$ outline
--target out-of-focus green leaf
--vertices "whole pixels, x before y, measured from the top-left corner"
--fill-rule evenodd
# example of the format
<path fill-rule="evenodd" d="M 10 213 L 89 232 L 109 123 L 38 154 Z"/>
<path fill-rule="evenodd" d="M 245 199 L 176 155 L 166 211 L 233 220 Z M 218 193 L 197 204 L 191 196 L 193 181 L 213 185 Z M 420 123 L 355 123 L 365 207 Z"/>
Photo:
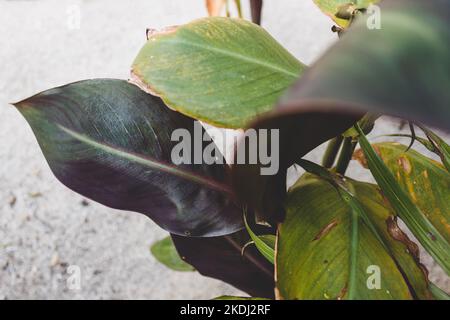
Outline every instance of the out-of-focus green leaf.
<path fill-rule="evenodd" d="M 240 128 L 260 114 L 272 110 L 275 103 L 286 89 L 295 81 L 306 67 L 302 64 L 271 37 L 264 29 L 246 20 L 217 17 L 211 17 L 197 20 L 185 25 L 150 34 L 149 39 L 137 56 L 132 67 L 132 81 L 145 90 L 160 96 L 169 107 L 194 118 L 221 127 Z"/>
<path fill-rule="evenodd" d="M 244 217 L 244 220 L 246 228 L 251 238 L 259 252 L 270 262 L 273 264 L 274 263 L 275 247 L 275 241 L 276 239 L 274 235 L 263 235 L 259 236 L 254 233 L 251 229 L 247 222 L 246 217 Z"/>
<path fill-rule="evenodd" d="M 360 135 L 359 140 L 362 149 L 370 171 L 397 214 L 405 223 L 418 240 L 430 254 L 443 268 L 450 275 L 450 245 L 442 233 L 430 222 L 429 217 L 425 214 L 414 203 L 408 195 L 407 191 L 400 186 L 393 174 L 376 153 L 359 127 L 360 126 L 356 126 Z M 405 162 L 401 164 L 403 171 L 411 171 L 410 164 Z"/>
<path fill-rule="evenodd" d="M 426 217 L 446 240 L 450 243 L 450 175 L 442 165 L 431 159 L 424 156 L 412 149 L 406 152 L 406 146 L 398 143 L 387 142 L 373 144 L 372 146 L 381 159 L 389 169 L 402 188 L 409 196 L 414 204 L 424 213 Z M 362 150 L 357 150 L 354 155 L 354 159 L 358 160 L 361 164 L 367 168 L 367 161 Z"/>
<path fill-rule="evenodd" d="M 252 297 L 248 297 L 230 296 L 220 296 L 213 299 L 214 300 L 271 300 L 266 298 Z"/>
<path fill-rule="evenodd" d="M 196 271 L 193 267 L 181 259 L 176 249 L 170 236 L 154 243 L 151 247 L 151 252 L 156 259 L 161 263 L 173 270 L 178 271 Z"/>
<path fill-rule="evenodd" d="M 379 0 L 322 0 L 313 0 L 314 2 L 320 9 L 323 12 L 333 20 L 337 24 L 342 27 L 347 27 L 349 23 L 349 19 L 341 19 L 336 16 L 336 14 L 341 6 L 349 4 L 354 4 L 354 7 L 358 9 L 364 9 L 368 7 L 371 3 L 375 3 L 381 1 Z"/>
<path fill-rule="evenodd" d="M 342 194 L 327 181 L 306 174 L 290 189 L 286 205 L 287 215 L 285 221 L 279 226 L 276 264 L 278 293 L 280 298 L 289 299 L 395 299 L 430 298 L 426 276 L 417 262 L 416 252 L 409 251 L 413 247 L 410 241 L 394 223 L 385 228 L 393 218 L 391 211 L 384 205 L 382 196 L 376 186 L 347 179 L 340 181 L 353 193 L 348 202 L 343 198 L 347 193 Z M 380 277 L 376 278 L 376 272 L 381 272 Z M 361 215 L 362 210 L 367 218 Z M 360 203 L 356 207 L 351 204 Z"/>
<path fill-rule="evenodd" d="M 192 164 L 175 164 L 172 155 L 173 148 L 179 143 L 170 139 L 174 130 L 181 129 L 194 136 L 195 124 L 194 120 L 168 109 L 159 98 L 147 94 L 127 81 L 111 79 L 92 79 L 73 83 L 45 91 L 15 104 L 30 125 L 53 173 L 63 184 L 86 197 L 113 208 L 143 213 L 167 231 L 181 235 L 200 236 L 217 236 L 232 233 L 244 227 L 240 209 L 233 201 L 233 194 L 226 182 L 226 165 L 214 164 Z"/>

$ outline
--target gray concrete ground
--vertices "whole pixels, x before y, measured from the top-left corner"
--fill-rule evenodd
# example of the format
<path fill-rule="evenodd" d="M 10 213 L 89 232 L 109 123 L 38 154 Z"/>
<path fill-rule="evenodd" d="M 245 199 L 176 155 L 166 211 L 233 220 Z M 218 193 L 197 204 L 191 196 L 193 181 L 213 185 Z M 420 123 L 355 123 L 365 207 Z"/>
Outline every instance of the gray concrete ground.
<path fill-rule="evenodd" d="M 130 1 L 114 0 L 56 0 L 12 1 L 0 0 L 0 60 L 3 66 L 0 80 L 0 299 L 91 299 L 205 299 L 224 294 L 240 294 L 237 290 L 218 281 L 202 277 L 196 273 L 182 273 L 170 271 L 156 261 L 149 253 L 149 245 L 167 234 L 145 217 L 136 213 L 120 212 L 83 199 L 59 183 L 51 173 L 26 122 L 9 103 L 49 88 L 82 79 L 106 77 L 127 79 L 130 64 L 145 40 L 145 29 L 185 23 L 206 14 L 202 0 L 136 0 Z M 317 10 L 310 0 L 266 0 L 263 22 L 269 32 L 303 62 L 310 63 L 334 41 L 335 37 L 329 31 L 330 21 Z M 70 290 L 66 285 L 68 265 L 80 266 L 81 284 L 80 290 Z M 449 288 L 449 281 L 428 258 L 427 263 L 432 271 L 432 277 L 443 287 Z M 385 120 L 377 128 L 377 133 L 394 132 L 394 123 Z M 355 165 L 355 176 L 369 179 L 366 171 Z M 319 152 L 308 157 L 317 159 Z"/>

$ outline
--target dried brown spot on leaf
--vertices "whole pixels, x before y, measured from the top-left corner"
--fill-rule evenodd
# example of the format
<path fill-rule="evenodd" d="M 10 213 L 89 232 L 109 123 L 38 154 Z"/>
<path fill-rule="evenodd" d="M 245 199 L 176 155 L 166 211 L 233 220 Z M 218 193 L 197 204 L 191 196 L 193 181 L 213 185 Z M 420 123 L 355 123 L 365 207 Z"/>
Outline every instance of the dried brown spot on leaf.
<path fill-rule="evenodd" d="M 321 239 L 323 237 L 331 231 L 334 227 L 338 225 L 338 220 L 336 219 L 331 222 L 322 229 L 319 232 L 314 238 L 313 241 Z"/>

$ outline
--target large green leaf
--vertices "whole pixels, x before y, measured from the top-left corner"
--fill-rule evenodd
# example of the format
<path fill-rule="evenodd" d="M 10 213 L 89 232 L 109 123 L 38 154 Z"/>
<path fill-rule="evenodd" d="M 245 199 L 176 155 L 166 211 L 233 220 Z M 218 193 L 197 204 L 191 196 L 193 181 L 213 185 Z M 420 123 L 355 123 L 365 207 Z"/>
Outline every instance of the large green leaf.
<path fill-rule="evenodd" d="M 347 27 L 349 23 L 349 20 L 336 17 L 336 14 L 341 6 L 346 5 L 351 3 L 355 5 L 356 8 L 360 9 L 367 8 L 371 3 L 375 3 L 381 1 L 379 0 L 322 0 L 313 0 L 314 2 L 320 9 L 323 12 L 333 20 L 337 24 L 342 27 Z"/>
<path fill-rule="evenodd" d="M 438 230 L 430 221 L 420 208 L 416 206 L 407 193 L 397 182 L 393 174 L 376 153 L 359 127 L 355 125 L 359 133 L 359 143 L 366 159 L 369 169 L 383 192 L 383 193 L 394 209 L 396 214 L 402 219 L 414 235 L 435 260 L 439 263 L 448 274 L 450 274 L 450 244 Z M 408 169 L 405 161 L 404 166 Z"/>
<path fill-rule="evenodd" d="M 251 17 L 253 22 L 259 25 L 261 24 L 261 19 L 263 4 L 263 0 L 250 0 Z"/>
<path fill-rule="evenodd" d="M 415 205 L 417 205 L 443 237 L 450 243 L 450 173 L 440 164 L 433 160 L 426 157 L 411 149 L 405 153 L 406 146 L 396 143 L 387 142 L 383 143 L 372 144 L 375 150 L 392 173 L 396 180 L 407 193 Z M 367 163 L 362 150 L 356 150 L 354 157 L 367 168 Z"/>
<path fill-rule="evenodd" d="M 169 268 L 176 271 L 196 271 L 193 267 L 181 259 L 176 249 L 170 236 L 169 236 L 159 241 L 158 241 L 151 246 L 151 251 L 154 257 L 160 262 Z"/>
<path fill-rule="evenodd" d="M 185 25 L 150 34 L 149 39 L 137 56 L 132 67 L 132 80 L 142 88 L 161 97 L 169 107 L 192 117 L 217 126 L 236 128 L 243 127 L 258 115 L 270 110 L 283 92 L 296 80 L 305 67 L 279 44 L 262 28 L 246 20 L 215 17 L 197 20 Z"/>
<path fill-rule="evenodd" d="M 384 204 L 383 198 L 375 185 L 348 180 L 341 182 L 346 184 L 360 204 L 358 208 L 352 207 L 329 182 L 306 174 L 290 190 L 286 204 L 287 214 L 285 221 L 279 227 L 276 263 L 278 292 L 280 298 L 289 299 L 397 299 L 430 298 L 426 276 L 417 262 L 417 248 L 399 229 L 391 212 Z M 371 277 L 375 271 L 380 271 L 380 289 L 367 287 L 367 283 L 373 284 Z M 364 210 L 364 216 L 359 211 Z"/>
<path fill-rule="evenodd" d="M 357 20 L 334 46 L 311 67 L 307 69 L 297 82 L 280 101 L 274 111 L 249 126 L 253 128 L 280 128 L 280 165 L 279 176 L 271 177 L 260 175 L 261 163 L 253 165 L 234 165 L 233 170 L 234 186 L 242 201 L 262 213 L 267 221 L 278 222 L 282 217 L 282 201 L 285 196 L 284 192 L 286 169 L 301 157 L 322 143 L 342 133 L 364 114 L 368 112 L 375 114 L 388 114 L 418 121 L 450 130 L 450 71 L 450 18 L 448 14 L 448 1 L 440 0 L 386 0 L 381 3 L 381 29 L 368 30 L 365 18 Z"/>
<path fill-rule="evenodd" d="M 15 104 L 29 123 L 54 174 L 62 183 L 77 192 L 96 201 L 113 208 L 135 211 L 145 214 L 165 229 L 176 234 L 199 236 L 210 236 L 227 234 L 243 228 L 243 221 L 240 209 L 231 201 L 230 192 L 224 184 L 226 171 L 226 165 L 215 165 L 173 164 L 171 153 L 178 141 L 170 141 L 174 129 L 182 129 L 194 135 L 194 120 L 168 109 L 159 98 L 147 94 L 127 81 L 101 79 L 78 82 L 46 91 Z"/>

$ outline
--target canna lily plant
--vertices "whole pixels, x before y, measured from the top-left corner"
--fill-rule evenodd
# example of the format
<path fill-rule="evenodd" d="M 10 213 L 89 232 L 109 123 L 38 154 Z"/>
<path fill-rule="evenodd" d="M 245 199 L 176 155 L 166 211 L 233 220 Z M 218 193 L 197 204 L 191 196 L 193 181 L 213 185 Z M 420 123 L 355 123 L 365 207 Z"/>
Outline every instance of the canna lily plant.
<path fill-rule="evenodd" d="M 418 245 L 399 226 L 400 220 L 448 275 L 450 270 L 450 147 L 433 129 L 450 130 L 450 17 L 448 0 L 359 0 L 313 0 L 330 18 L 340 39 L 312 66 L 307 66 L 288 52 L 260 26 L 262 1 L 251 0 L 253 23 L 240 18 L 219 17 L 222 7 L 229 9 L 228 1 L 207 1 L 210 17 L 160 31 L 148 30 L 146 42 L 132 64 L 130 80 L 103 79 L 85 80 L 45 91 L 15 104 L 30 125 L 53 173 L 67 187 L 106 206 L 144 214 L 170 233 L 169 237 L 153 245 L 151 251 L 159 261 L 178 271 L 197 271 L 204 275 L 222 280 L 248 293 L 252 298 L 285 299 L 448 299 L 447 294 L 429 281 L 427 271 L 420 261 Z M 234 129 L 277 130 L 280 139 L 267 142 L 277 145 L 279 164 L 276 174 L 264 175 L 260 171 L 266 164 L 259 160 L 251 163 L 177 163 L 171 155 L 178 142 L 171 138 L 176 129 L 195 135 L 197 120 L 216 127 Z M 390 142 L 371 144 L 367 137 L 381 114 L 404 118 L 411 127 L 410 146 Z M 347 168 L 352 157 L 370 171 L 376 184 L 357 181 L 348 177 Z M 321 164 L 302 159 L 306 154 L 329 140 Z M 306 172 L 287 190 L 287 171 L 292 166 L 301 166 Z M 439 157 L 437 162 L 414 150 L 413 142 L 421 144 Z M 206 131 L 200 127 L 204 142 L 200 151 L 214 144 Z M 244 135 L 235 147 L 236 151 L 249 141 Z M 380 18 L 379 27 L 369 21 Z M 235 1 L 240 16 L 240 1 Z"/>

